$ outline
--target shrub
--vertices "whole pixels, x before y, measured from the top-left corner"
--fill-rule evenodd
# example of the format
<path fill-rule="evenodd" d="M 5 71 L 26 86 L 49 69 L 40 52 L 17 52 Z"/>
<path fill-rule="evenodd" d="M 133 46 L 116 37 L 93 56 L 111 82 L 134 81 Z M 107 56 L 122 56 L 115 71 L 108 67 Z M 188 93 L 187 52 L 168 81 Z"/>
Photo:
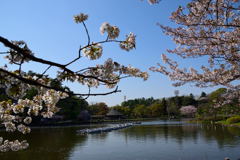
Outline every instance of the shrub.
<path fill-rule="evenodd" d="M 240 122 L 240 116 L 234 116 L 229 118 L 225 121 L 230 124 L 231 124 Z"/>

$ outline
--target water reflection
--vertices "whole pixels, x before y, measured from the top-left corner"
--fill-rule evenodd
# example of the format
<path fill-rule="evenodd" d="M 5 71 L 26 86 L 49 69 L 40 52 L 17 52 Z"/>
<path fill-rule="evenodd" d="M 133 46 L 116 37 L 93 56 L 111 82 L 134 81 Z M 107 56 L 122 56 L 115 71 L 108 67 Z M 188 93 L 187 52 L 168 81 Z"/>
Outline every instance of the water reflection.
<path fill-rule="evenodd" d="M 80 129 L 79 127 L 39 129 L 34 129 L 31 134 L 26 137 L 21 137 L 21 139 L 27 139 L 31 145 L 29 149 L 24 151 L 16 152 L 0 153 L 0 160 L 17 160 L 31 160 L 76 160 L 80 159 L 85 160 L 164 160 L 220 160 L 225 157 L 229 157 L 233 160 L 237 160 L 240 156 L 239 150 L 240 146 L 240 129 L 238 128 L 225 127 L 212 125 L 204 125 L 186 124 L 182 122 L 156 121 L 154 122 L 148 122 L 141 125 L 125 129 L 102 134 L 82 135 L 76 134 L 76 130 Z M 15 137 L 0 131 L 0 136 L 6 136 L 10 139 Z"/>
<path fill-rule="evenodd" d="M 174 141 L 179 145 L 180 145 L 184 142 L 190 141 L 196 143 L 194 144 L 202 143 L 202 141 L 209 144 L 215 142 L 217 142 L 219 148 L 223 148 L 225 146 L 232 147 L 239 146 L 240 142 L 240 129 L 238 128 L 229 127 L 225 127 L 213 125 L 205 125 L 185 124 L 181 124 L 177 125 L 148 125 L 138 126 L 127 129 L 117 132 L 114 133 L 119 136 L 121 135 L 125 136 L 125 139 L 139 140 L 156 142 L 160 139 L 166 141 L 164 142 L 168 142 L 168 140 Z"/>
<path fill-rule="evenodd" d="M 230 128 L 213 125 L 204 125 L 188 124 L 176 122 L 167 122 L 161 121 L 159 122 L 149 122 L 139 126 L 136 126 L 122 130 L 111 132 L 103 136 L 99 135 L 94 135 L 88 136 L 87 145 L 84 149 L 79 148 L 76 146 L 70 156 L 70 160 L 74 160 L 80 158 L 86 160 L 162 160 L 220 160 L 225 158 L 223 157 L 229 157 L 234 160 L 238 160 L 240 156 L 239 150 L 240 146 L 240 128 Z"/>

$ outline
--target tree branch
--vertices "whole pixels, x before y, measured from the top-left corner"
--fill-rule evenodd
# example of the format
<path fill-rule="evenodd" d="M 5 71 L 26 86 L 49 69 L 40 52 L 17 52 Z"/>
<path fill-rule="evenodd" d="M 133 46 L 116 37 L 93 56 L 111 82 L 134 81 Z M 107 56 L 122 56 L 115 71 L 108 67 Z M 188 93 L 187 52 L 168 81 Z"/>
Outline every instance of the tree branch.
<path fill-rule="evenodd" d="M 88 30 L 84 21 L 82 23 L 85 29 L 88 39 L 88 46 L 90 43 L 90 36 Z"/>
<path fill-rule="evenodd" d="M 8 40 L 5 38 L 0 36 L 0 42 L 4 44 L 5 46 L 10 48 L 18 52 L 18 53 L 23 55 L 24 57 L 29 59 L 33 61 L 48 65 L 57 67 L 71 74 L 75 74 L 75 72 L 67 68 L 66 65 L 64 65 L 50 61 L 44 59 L 38 58 L 34 56 L 27 53 L 26 52 L 25 50 L 13 44 Z M 99 78 L 94 76 L 88 75 L 77 74 L 77 76 L 84 78 L 89 78 L 94 79 L 107 84 L 115 84 L 115 83 L 105 80 L 99 79 Z M 101 41 L 97 43 L 94 43 L 90 45 L 88 45 L 80 49 L 81 50 L 90 46 L 93 45 L 100 43 L 113 42 L 123 42 L 121 41 L 114 40 L 110 40 L 108 41 Z"/>
<path fill-rule="evenodd" d="M 108 95 L 114 93 L 120 92 L 122 91 L 117 89 L 119 88 L 117 86 L 116 89 L 112 91 L 104 93 L 90 93 L 92 94 L 88 93 L 84 94 L 80 93 L 75 93 L 68 91 L 65 90 L 61 88 L 59 88 L 48 86 L 38 82 L 35 80 L 28 79 L 21 76 L 19 76 L 13 73 L 8 71 L 1 68 L 0 67 L 0 72 L 4 73 L 21 81 L 24 83 L 35 86 L 43 87 L 47 89 L 52 89 L 54 90 L 63 92 L 73 96 L 93 96 Z"/>

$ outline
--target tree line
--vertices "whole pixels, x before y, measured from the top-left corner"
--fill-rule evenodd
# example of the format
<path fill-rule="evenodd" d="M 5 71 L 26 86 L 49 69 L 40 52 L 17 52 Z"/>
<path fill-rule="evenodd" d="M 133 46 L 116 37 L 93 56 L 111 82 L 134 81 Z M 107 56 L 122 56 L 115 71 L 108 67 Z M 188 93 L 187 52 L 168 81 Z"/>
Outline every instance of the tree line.
<path fill-rule="evenodd" d="M 118 105 L 114 106 L 108 106 L 106 103 L 102 102 L 90 104 L 84 99 L 80 97 L 75 96 L 71 96 L 60 100 L 56 105 L 61 109 L 55 114 L 61 116 L 62 116 L 62 120 L 76 120 L 81 121 L 80 113 L 84 111 L 91 116 L 105 116 L 112 109 L 116 110 L 122 114 L 124 118 L 147 118 L 180 117 L 187 116 L 204 118 L 205 117 L 213 117 L 217 118 L 218 115 L 229 116 L 240 113 L 240 107 L 236 104 L 238 104 L 237 100 L 231 102 L 220 107 L 216 107 L 216 103 L 221 99 L 223 95 L 227 92 L 227 88 L 220 88 L 211 93 L 207 94 L 203 91 L 200 96 L 194 96 L 192 93 L 188 95 L 180 95 L 175 93 L 175 96 L 156 99 L 152 97 L 148 98 L 140 98 L 132 99 L 125 101 Z M 185 115 L 181 112 L 181 108 L 185 106 L 192 106 L 196 108 L 196 113 L 189 115 Z M 24 98 L 31 99 L 38 94 L 38 90 L 33 88 L 28 90 Z M 7 95 L 4 88 L 0 88 L 0 101 L 11 100 Z M 57 88 L 65 88 L 60 82 L 55 79 L 51 79 L 51 85 Z M 41 116 L 33 118 L 33 123 L 40 123 Z M 29 74 L 35 74 L 31 70 Z"/>

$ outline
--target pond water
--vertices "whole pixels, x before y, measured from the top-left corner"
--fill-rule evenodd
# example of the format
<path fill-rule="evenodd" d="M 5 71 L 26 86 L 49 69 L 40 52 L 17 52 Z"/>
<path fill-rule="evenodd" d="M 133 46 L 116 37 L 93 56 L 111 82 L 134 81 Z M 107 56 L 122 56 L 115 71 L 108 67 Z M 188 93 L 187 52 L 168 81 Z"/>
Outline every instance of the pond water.
<path fill-rule="evenodd" d="M 222 160 L 226 157 L 228 157 L 232 160 L 240 160 L 240 128 L 225 127 L 213 125 L 189 124 L 183 122 L 171 121 L 154 121 L 152 122 L 144 122 L 143 124 L 124 129 L 101 134 L 81 135 L 77 134 L 76 131 L 90 126 L 81 127 L 47 128 L 39 128 L 33 129 L 30 135 L 25 136 L 21 136 L 21 139 L 27 139 L 31 147 L 24 151 L 14 152 L 0 153 L 0 160 Z M 16 135 L 9 135 L 2 131 L 1 130 L 0 135 L 10 139 L 14 139 Z"/>

